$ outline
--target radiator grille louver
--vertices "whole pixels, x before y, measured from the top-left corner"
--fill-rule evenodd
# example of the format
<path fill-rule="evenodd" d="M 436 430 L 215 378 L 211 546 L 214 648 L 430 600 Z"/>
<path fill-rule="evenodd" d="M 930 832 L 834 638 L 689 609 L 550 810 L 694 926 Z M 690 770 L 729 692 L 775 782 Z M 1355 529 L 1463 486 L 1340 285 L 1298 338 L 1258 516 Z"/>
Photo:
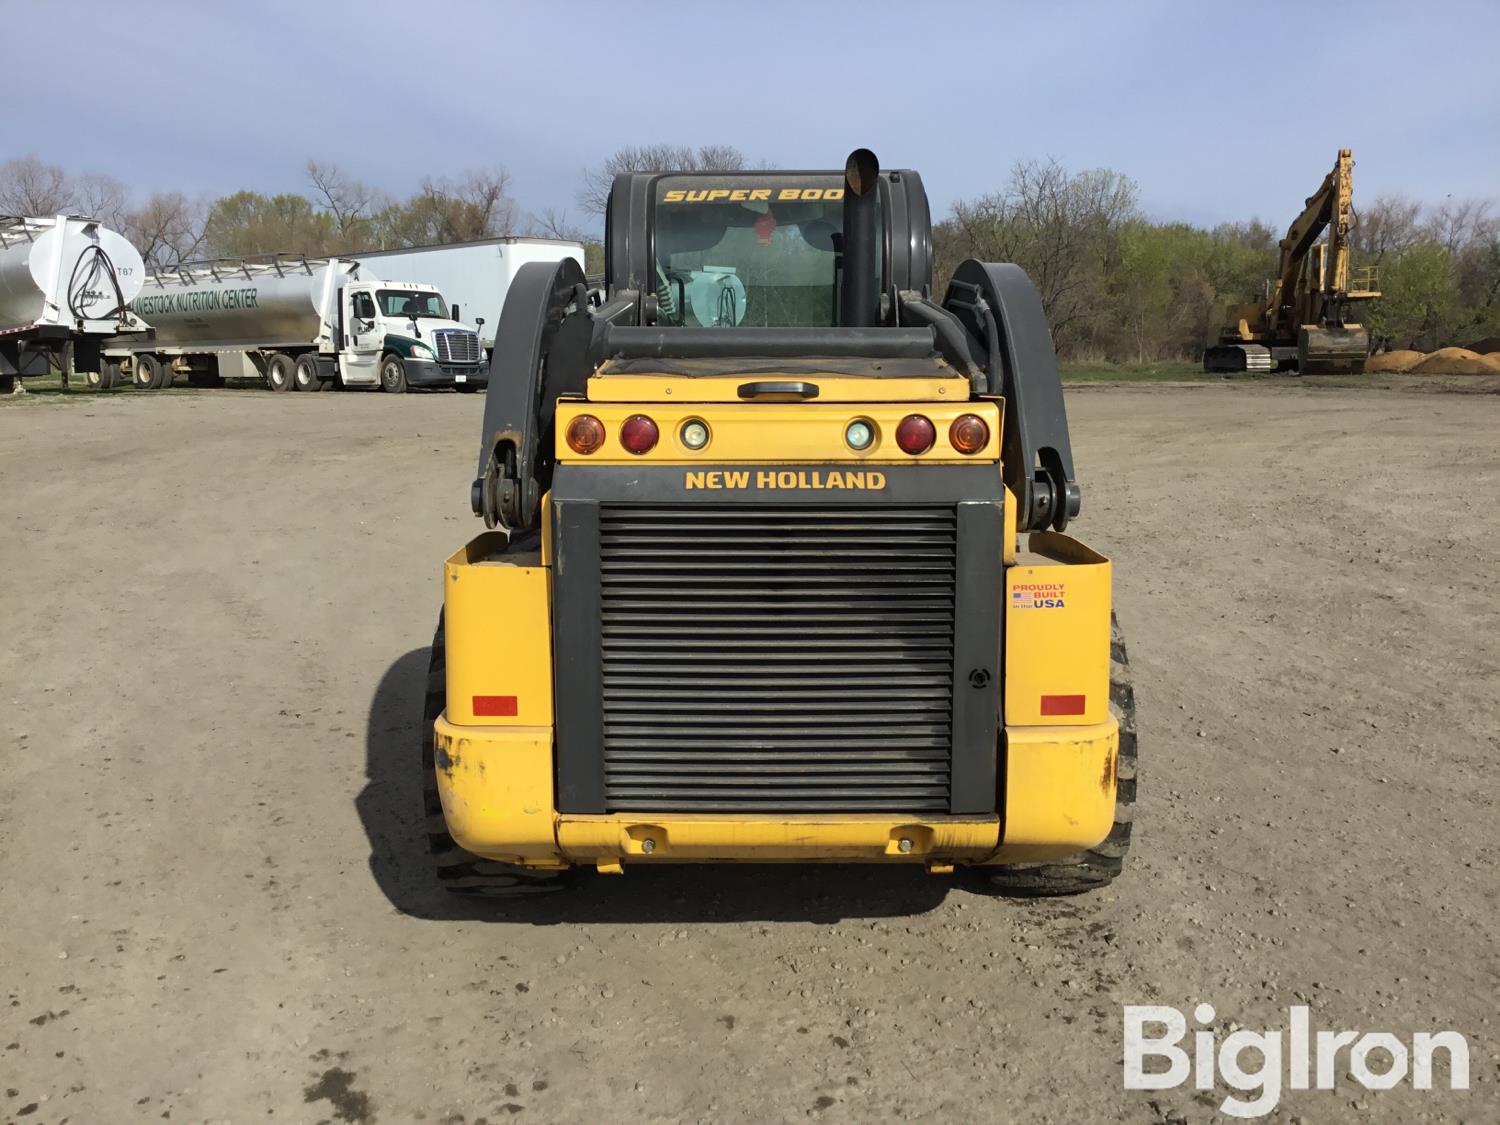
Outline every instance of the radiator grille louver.
<path fill-rule="evenodd" d="M 439 363 L 466 364 L 478 363 L 480 352 L 477 334 L 472 332 L 457 330 L 437 330 L 433 332 L 436 356 Z"/>
<path fill-rule="evenodd" d="M 943 813 L 950 802 L 956 531 L 953 507 L 661 506 L 601 505 L 599 517 L 604 788 L 607 811 Z"/>

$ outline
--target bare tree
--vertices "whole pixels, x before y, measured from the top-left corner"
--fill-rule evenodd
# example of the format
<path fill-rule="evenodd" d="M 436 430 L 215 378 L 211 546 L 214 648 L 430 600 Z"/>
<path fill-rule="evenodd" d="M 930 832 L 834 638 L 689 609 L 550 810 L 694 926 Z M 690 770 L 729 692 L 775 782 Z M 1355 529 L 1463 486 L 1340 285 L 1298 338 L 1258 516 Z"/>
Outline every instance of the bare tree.
<path fill-rule="evenodd" d="M 1017 162 L 1005 189 L 971 201 L 959 200 L 954 206 L 952 222 L 958 235 L 949 253 L 991 261 L 1012 261 L 1025 268 L 1039 290 L 1055 339 L 1060 342 L 1079 330 L 1090 310 L 1102 307 L 1103 273 L 1122 224 L 1137 215 L 1137 187 L 1126 175 L 1103 169 L 1071 174 L 1055 160 Z"/>
<path fill-rule="evenodd" d="M 627 146 L 618 150 L 597 167 L 585 170 L 578 196 L 579 205 L 590 214 L 603 215 L 614 177 L 622 172 L 654 171 L 736 171 L 748 167 L 747 159 L 737 148 L 727 145 L 705 145 L 697 147 L 663 143 L 638 146 Z"/>
<path fill-rule="evenodd" d="M 114 177 L 98 173 L 86 172 L 71 181 L 76 207 L 81 213 L 99 220 L 105 225 L 113 229 L 119 229 L 129 202 L 129 193 L 125 184 Z"/>
<path fill-rule="evenodd" d="M 61 167 L 44 163 L 32 155 L 0 163 L 0 213 L 23 216 L 43 217 L 76 210 L 78 204 L 77 196 Z"/>
<path fill-rule="evenodd" d="M 569 219 L 567 211 L 553 208 L 546 208 L 542 212 L 528 214 L 525 232 L 528 236 L 583 242 L 597 241 L 598 235 L 574 223 Z"/>
<path fill-rule="evenodd" d="M 424 179 L 420 191 L 398 210 L 398 244 L 411 245 L 465 241 L 512 234 L 514 229 L 515 205 L 508 193 L 510 175 L 503 167 L 485 171 L 470 171 L 458 178 Z"/>
<path fill-rule="evenodd" d="M 138 207 L 125 212 L 120 230 L 136 245 L 148 266 L 172 266 L 197 256 L 203 243 L 207 209 L 200 201 L 191 201 L 180 192 L 153 193 Z"/>
<path fill-rule="evenodd" d="M 1400 195 L 1384 194 L 1376 197 L 1368 206 L 1356 208 L 1351 226 L 1351 242 L 1357 263 L 1377 266 L 1386 255 L 1406 249 L 1421 238 L 1421 204 Z"/>
<path fill-rule="evenodd" d="M 1450 199 L 1432 211 L 1425 224 L 1428 235 L 1456 257 L 1466 247 L 1477 241 L 1484 241 L 1493 231 L 1497 221 L 1490 215 L 1491 201 L 1471 198 L 1456 200 Z"/>
<path fill-rule="evenodd" d="M 361 181 L 350 178 L 335 165 L 310 159 L 306 162 L 306 173 L 313 186 L 315 203 L 333 219 L 340 248 L 346 252 L 369 248 L 374 239 L 373 215 L 387 203 L 380 193 Z"/>

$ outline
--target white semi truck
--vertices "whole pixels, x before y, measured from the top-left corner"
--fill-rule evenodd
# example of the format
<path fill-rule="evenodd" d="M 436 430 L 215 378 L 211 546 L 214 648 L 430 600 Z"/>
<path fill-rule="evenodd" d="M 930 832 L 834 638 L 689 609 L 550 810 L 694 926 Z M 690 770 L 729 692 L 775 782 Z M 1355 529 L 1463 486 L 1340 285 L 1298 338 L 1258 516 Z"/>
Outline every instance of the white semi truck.
<path fill-rule="evenodd" d="M 10 393 L 18 378 L 46 375 L 52 367 L 95 375 L 101 370 L 100 346 L 105 337 L 141 329 L 128 307 L 141 288 L 146 274 L 139 252 L 121 235 L 90 218 L 62 214 L 45 218 L 0 216 L 0 393 Z"/>
<path fill-rule="evenodd" d="M 225 378 L 258 377 L 273 391 L 317 391 L 333 386 L 376 388 L 398 394 L 413 386 L 451 386 L 467 390 L 486 386 L 488 371 L 476 329 L 452 317 L 443 293 L 430 283 L 383 281 L 361 262 L 350 259 L 273 255 L 257 259 L 214 260 L 152 271 L 131 307 L 148 328 L 144 335 L 118 338 L 106 346 L 105 386 L 128 375 L 140 389 L 163 389 L 182 376 L 192 385 L 220 385 Z"/>
<path fill-rule="evenodd" d="M 533 237 L 505 237 L 450 244 L 360 253 L 359 260 L 382 275 L 414 277 L 439 288 L 447 298 L 456 320 L 465 312 L 471 319 L 484 320 L 479 329 L 483 348 L 488 352 L 493 349 L 495 328 L 510 283 L 521 266 L 532 261 L 555 263 L 572 256 L 583 268 L 585 261 L 583 244 L 573 241 Z"/>

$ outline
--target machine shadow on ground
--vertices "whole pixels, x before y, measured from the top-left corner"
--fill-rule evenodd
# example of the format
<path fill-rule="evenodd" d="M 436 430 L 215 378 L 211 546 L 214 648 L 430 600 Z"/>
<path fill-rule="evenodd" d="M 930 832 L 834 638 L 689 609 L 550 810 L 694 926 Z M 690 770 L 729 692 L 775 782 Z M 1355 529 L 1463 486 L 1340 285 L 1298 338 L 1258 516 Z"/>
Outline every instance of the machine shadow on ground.
<path fill-rule="evenodd" d="M 530 924 L 678 922 L 832 922 L 851 917 L 896 917 L 922 914 L 940 905 L 952 885 L 946 878 L 929 876 L 919 868 L 852 865 L 689 865 L 634 869 L 622 877 L 583 873 L 578 885 L 556 894 L 518 902 L 465 899 L 437 887 L 431 873 L 422 813 L 419 728 L 429 653 L 426 647 L 408 652 L 388 668 L 375 691 L 368 716 L 366 780 L 354 803 L 370 845 L 370 870 L 378 887 L 396 909 L 416 918 Z"/>

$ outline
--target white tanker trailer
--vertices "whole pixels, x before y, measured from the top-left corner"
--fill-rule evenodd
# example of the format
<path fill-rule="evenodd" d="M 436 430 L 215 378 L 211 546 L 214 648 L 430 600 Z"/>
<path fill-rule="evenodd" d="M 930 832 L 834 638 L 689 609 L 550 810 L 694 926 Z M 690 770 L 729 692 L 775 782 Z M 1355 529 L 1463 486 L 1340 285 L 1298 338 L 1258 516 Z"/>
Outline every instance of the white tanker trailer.
<path fill-rule="evenodd" d="M 105 337 L 141 329 L 127 309 L 146 279 L 140 254 L 124 237 L 87 217 L 60 215 L 48 218 L 0 217 L 0 393 L 12 390 L 17 377 L 46 375 L 52 366 L 96 375 L 100 370 L 100 346 Z"/>
<path fill-rule="evenodd" d="M 352 259 L 276 255 L 258 259 L 217 260 L 152 271 L 131 308 L 148 327 L 144 334 L 110 341 L 106 346 L 105 386 L 127 374 L 140 389 L 169 387 L 179 374 L 193 385 L 218 385 L 226 378 L 259 376 L 270 389 L 312 391 L 334 386 L 375 388 L 399 394 L 411 386 L 454 386 L 465 390 L 485 387 L 488 375 L 476 329 L 452 319 L 442 294 L 430 284 L 379 281 Z"/>

